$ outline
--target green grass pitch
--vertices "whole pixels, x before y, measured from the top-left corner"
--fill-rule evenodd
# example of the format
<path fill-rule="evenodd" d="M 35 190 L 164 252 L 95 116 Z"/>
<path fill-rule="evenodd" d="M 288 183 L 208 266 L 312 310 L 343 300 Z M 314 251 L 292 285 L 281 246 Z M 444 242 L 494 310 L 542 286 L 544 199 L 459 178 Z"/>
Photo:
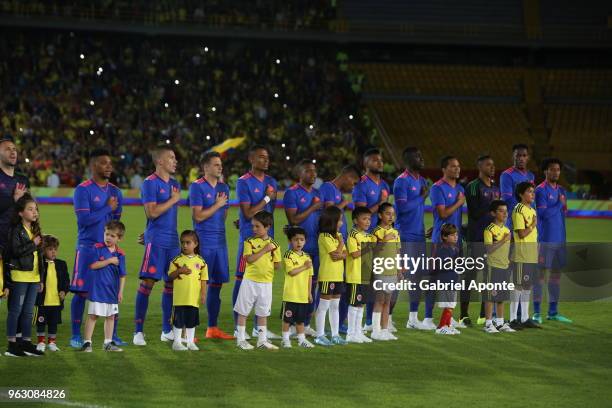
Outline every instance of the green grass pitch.
<path fill-rule="evenodd" d="M 531 330 L 513 334 L 487 335 L 477 328 L 463 330 L 461 336 L 436 336 L 430 332 L 414 332 L 399 328 L 400 341 L 326 348 L 241 352 L 232 341 L 200 341 L 201 352 L 174 353 L 168 345 L 159 341 L 161 313 L 160 306 L 161 289 L 158 285 L 152 294 L 145 329 L 150 344 L 143 348 L 128 346 L 123 354 L 102 352 L 102 323 L 98 324 L 94 340 L 94 352 L 85 356 L 67 347 L 70 333 L 69 306 L 65 308 L 58 338 L 61 351 L 38 359 L 0 357 L 0 387 L 42 387 L 67 389 L 69 406 L 216 406 L 220 407 L 259 406 L 274 407 L 290 406 L 457 406 L 490 407 L 494 406 L 543 407 L 609 406 L 612 395 L 610 380 L 612 373 L 612 303 L 603 301 L 587 303 L 562 303 L 561 310 L 576 321 L 573 325 L 545 322 L 543 330 Z M 128 276 L 124 303 L 120 307 L 120 336 L 131 341 L 135 294 L 138 283 L 137 272 L 144 250 L 135 242 L 145 223 L 142 207 L 126 207 L 122 216 L 128 231 L 122 245 L 127 254 Z M 70 206 L 41 206 L 43 232 L 56 234 L 61 240 L 60 255 L 72 268 L 76 230 L 75 218 Z M 570 241 L 611 242 L 612 238 L 612 221 L 569 219 L 568 228 Z M 231 303 L 232 281 L 223 288 L 220 326 L 228 332 L 232 326 Z M 283 278 L 278 274 L 275 283 L 273 310 L 269 325 L 272 330 L 280 332 L 279 311 Z M 237 231 L 230 223 L 238 216 L 233 208 L 228 218 L 231 273 L 235 262 Z M 407 316 L 407 296 L 402 294 L 393 317 L 402 328 Z M 191 227 L 189 209 L 180 208 L 179 229 Z M 202 308 L 198 335 L 201 339 L 206 326 L 206 310 Z M 6 305 L 0 305 L 0 327 L 5 328 Z M 276 226 L 286 224 L 284 212 L 276 211 Z M 277 233 L 278 240 L 286 249 L 286 239 Z M 478 313 L 474 303 L 471 314 Z M 432 225 L 429 215 L 425 225 Z"/>

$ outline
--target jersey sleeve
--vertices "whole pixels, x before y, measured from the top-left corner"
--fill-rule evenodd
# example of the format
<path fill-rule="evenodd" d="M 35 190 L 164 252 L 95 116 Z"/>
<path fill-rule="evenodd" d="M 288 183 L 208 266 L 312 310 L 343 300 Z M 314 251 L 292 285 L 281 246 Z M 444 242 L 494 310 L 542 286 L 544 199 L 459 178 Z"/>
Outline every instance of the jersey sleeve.
<path fill-rule="evenodd" d="M 236 188 L 237 198 L 240 204 L 252 204 L 250 198 L 248 186 L 246 181 L 242 179 L 237 180 Z"/>
<path fill-rule="evenodd" d="M 276 247 L 273 251 L 272 256 L 272 258 L 274 263 L 278 263 L 281 262 L 282 258 L 280 247 L 277 244 Z"/>
<path fill-rule="evenodd" d="M 201 269 L 200 267 L 200 281 L 205 281 L 209 280 L 208 271 L 208 267 L 205 261 L 202 258 L 202 262 L 203 262 Z"/>
<path fill-rule="evenodd" d="M 513 211 L 512 216 L 512 222 L 514 230 L 522 230 L 526 228 L 525 222 L 525 218 L 522 212 L 517 211 Z"/>
<path fill-rule="evenodd" d="M 141 187 L 141 198 L 143 204 L 152 203 L 157 203 L 157 193 L 155 183 L 151 180 L 144 180 L 144 181 Z"/>
<path fill-rule="evenodd" d="M 119 276 L 122 277 L 127 275 L 126 266 L 126 262 L 125 255 L 120 255 L 119 258 L 119 267 L 118 265 L 119 272 Z"/>
<path fill-rule="evenodd" d="M 295 190 L 290 190 L 290 189 L 285 192 L 283 199 L 283 204 L 286 210 L 287 209 L 297 209 L 297 199 Z"/>
<path fill-rule="evenodd" d="M 347 250 L 349 254 L 353 253 L 360 250 L 359 242 L 357 240 L 355 236 L 349 235 L 347 242 Z"/>
<path fill-rule="evenodd" d="M 230 208 L 229 198 L 230 196 L 230 190 L 228 185 L 227 184 L 223 184 L 222 190 L 226 195 L 228 198 L 228 199 L 225 206 L 223 208 L 226 210 Z"/>
<path fill-rule="evenodd" d="M 322 248 L 324 253 L 327 254 L 336 250 L 337 249 L 337 245 L 336 240 L 331 237 L 327 234 L 323 234 L 319 236 L 319 241 L 320 245 Z"/>
<path fill-rule="evenodd" d="M 431 189 L 430 196 L 431 202 L 433 207 L 441 206 L 439 205 L 445 206 L 444 194 L 441 187 L 434 185 Z"/>
<path fill-rule="evenodd" d="M 189 191 L 189 202 L 191 207 L 202 207 L 203 203 L 202 194 L 198 194 L 198 184 L 194 182 L 190 184 Z"/>
<path fill-rule="evenodd" d="M 74 192 L 73 200 L 75 212 L 77 217 L 77 221 L 80 225 L 89 226 L 97 223 L 104 219 L 107 214 L 111 212 L 111 208 L 107 205 L 95 212 L 91 212 L 91 208 L 89 202 L 89 195 L 85 187 L 77 187 Z"/>
<path fill-rule="evenodd" d="M 253 248 L 251 242 L 248 240 L 244 242 L 243 251 L 243 256 L 249 256 L 253 254 Z"/>
<path fill-rule="evenodd" d="M 123 208 L 123 195 L 120 189 L 116 188 L 117 206 L 116 210 L 112 213 L 114 221 L 115 220 L 120 220 L 122 214 Z"/>
<path fill-rule="evenodd" d="M 335 203 L 335 198 L 332 190 L 329 184 L 325 183 L 320 187 L 319 192 L 320 190 L 321 200 L 322 200 L 324 204 L 329 203 Z"/>
<path fill-rule="evenodd" d="M 487 244 L 493 244 L 493 236 L 492 232 L 488 229 L 485 229 L 483 239 L 484 237 L 484 243 Z"/>
<path fill-rule="evenodd" d="M 513 184 L 512 176 L 508 173 L 502 173 L 500 177 L 500 191 L 501 199 L 505 201 L 507 204 L 509 211 L 513 211 L 512 210 L 516 204 L 516 201 L 514 197 Z"/>
<path fill-rule="evenodd" d="M 286 274 L 287 273 L 288 273 L 294 269 L 294 265 L 292 260 L 291 257 L 285 257 L 283 261 Z"/>
<path fill-rule="evenodd" d="M 364 192 L 362 187 L 363 183 L 358 183 L 353 189 L 352 195 L 352 199 L 355 204 L 356 207 L 358 203 L 364 205 L 367 203 L 367 200 L 365 192 Z"/>
<path fill-rule="evenodd" d="M 175 263 L 176 261 L 176 259 L 175 259 L 171 261 L 170 264 L 167 274 L 168 276 L 172 273 L 177 270 L 177 267 Z"/>

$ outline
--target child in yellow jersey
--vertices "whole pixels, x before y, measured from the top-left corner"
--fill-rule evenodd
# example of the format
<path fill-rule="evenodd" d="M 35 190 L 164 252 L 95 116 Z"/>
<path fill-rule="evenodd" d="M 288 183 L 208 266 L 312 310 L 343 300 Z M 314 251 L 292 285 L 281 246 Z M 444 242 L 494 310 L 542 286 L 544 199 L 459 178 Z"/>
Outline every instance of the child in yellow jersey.
<path fill-rule="evenodd" d="M 283 305 L 281 317 L 283 321 L 282 328 L 282 348 L 291 348 L 290 335 L 290 325 L 295 324 L 299 347 L 310 348 L 315 346 L 305 338 L 304 328 L 304 324 L 309 312 L 309 304 L 313 301 L 311 292 L 313 269 L 312 261 L 309 255 L 303 251 L 306 240 L 306 232 L 302 227 L 296 226 L 286 226 L 285 232 L 292 248 L 288 250 L 283 257 L 283 261 L 285 268 L 285 278 L 283 294 Z"/>
<path fill-rule="evenodd" d="M 176 351 L 183 351 L 187 350 L 198 351 L 199 349 L 195 343 L 195 329 L 199 324 L 199 304 L 206 304 L 206 290 L 208 278 L 208 270 L 206 262 L 199 254 L 199 240 L 195 231 L 186 230 L 181 233 L 180 239 L 181 247 L 181 254 L 172 260 L 168 273 L 168 279 L 173 282 L 173 307 L 172 320 L 174 335 L 172 349 Z M 185 329 L 187 342 L 185 346 L 181 341 L 183 328 Z"/>
<path fill-rule="evenodd" d="M 368 207 L 357 207 L 352 211 L 353 228 L 349 233 L 347 241 L 347 252 L 346 279 L 349 305 L 348 314 L 348 327 L 346 341 L 350 343 L 369 343 L 373 341 L 364 334 L 361 328 L 364 311 L 363 305 L 371 299 L 371 288 L 370 284 L 371 276 L 371 260 L 371 252 L 375 238 L 366 232 L 370 228 L 372 215 Z"/>
<path fill-rule="evenodd" d="M 59 241 L 55 236 L 49 235 L 44 235 L 42 241 L 42 249 L 44 257 L 44 262 L 43 267 L 45 278 L 43 291 L 39 293 L 36 301 L 37 307 L 37 314 L 36 319 L 38 342 L 37 349 L 40 351 L 48 350 L 53 352 L 60 351 L 56 344 L 57 328 L 61 321 L 61 312 L 63 308 L 65 297 L 69 290 L 70 283 L 70 279 L 67 268 L 66 262 L 57 258 L 57 254 L 59 246 Z M 45 342 L 45 329 L 48 328 L 48 347 Z"/>
<path fill-rule="evenodd" d="M 247 264 L 234 309 L 238 315 L 237 322 L 237 346 L 244 350 L 250 350 L 254 347 L 246 341 L 245 334 L 246 319 L 254 307 L 257 318 L 258 337 L 257 347 L 270 350 L 279 349 L 267 339 L 267 318 L 270 314 L 272 301 L 272 284 L 275 270 L 280 267 L 281 258 L 280 247 L 268 234 L 273 222 L 273 215 L 266 211 L 260 211 L 254 215 L 251 221 L 254 236 L 244 241 L 243 257 Z"/>
<path fill-rule="evenodd" d="M 508 215 L 507 204 L 502 200 L 493 200 L 490 205 L 490 211 L 494 218 L 492 223 L 485 228 L 483 239 L 487 255 L 487 268 L 485 271 L 485 281 L 488 283 L 507 283 L 511 282 L 511 275 L 509 255 L 510 249 L 510 230 L 505 226 Z M 508 299 L 508 293 L 504 291 L 488 291 L 485 294 L 485 324 L 484 331 L 487 333 L 510 332 L 515 332 L 508 323 L 503 322 L 504 308 L 503 301 Z M 496 306 L 496 318 L 494 323 L 492 318 L 494 302 Z"/>
<path fill-rule="evenodd" d="M 344 291 L 344 259 L 348 256 L 340 230 L 343 223 L 341 210 L 334 206 L 329 206 L 322 212 L 319 221 L 319 232 L 318 243 L 320 262 L 318 278 L 319 278 L 320 301 L 316 312 L 317 336 L 314 343 L 324 346 L 343 345 L 347 342 L 339 336 L 339 304 L 341 295 Z M 325 321 L 328 310 L 332 336 L 331 342 L 325 335 Z"/>
<path fill-rule="evenodd" d="M 512 223 L 514 231 L 514 280 L 516 288 L 511 295 L 510 312 L 510 325 L 513 329 L 534 328 L 540 328 L 539 324 L 529 318 L 529 308 L 532 279 L 537 278 L 538 254 L 538 238 L 536 210 L 531 207 L 535 197 L 535 190 L 533 184 L 529 182 L 522 182 L 517 185 L 515 195 L 518 202 L 512 213 Z M 518 313 L 519 303 L 521 310 L 521 320 L 518 319 Z"/>
<path fill-rule="evenodd" d="M 393 226 L 395 218 L 395 210 L 392 204 L 388 203 L 384 203 L 379 206 L 378 213 L 379 224 L 373 231 L 373 235 L 379 244 L 376 256 L 383 257 L 394 257 L 400 252 L 401 246 L 399 233 Z M 392 319 L 391 313 L 392 305 L 397 298 L 398 291 L 389 290 L 386 286 L 381 290 L 376 291 L 376 298 L 372 318 L 372 333 L 371 338 L 375 340 L 397 340 L 397 337 L 391 333 Z M 374 280 L 378 280 L 385 285 L 397 283 L 399 276 L 399 272 L 396 268 L 390 269 L 385 268 L 381 276 L 375 276 Z"/>
<path fill-rule="evenodd" d="M 10 266 L 9 280 L 5 284 L 9 289 L 7 328 L 8 347 L 6 355 L 19 357 L 26 356 L 38 356 L 44 354 L 31 343 L 31 336 L 33 311 L 38 291 L 42 290 L 44 280 L 40 247 L 42 241 L 37 204 L 30 195 L 26 194 L 15 203 L 15 217 L 12 221 L 12 226 L 8 236 L 8 259 L 6 263 Z M 20 342 L 17 341 L 17 334 L 18 326 L 21 327 L 22 338 Z"/>

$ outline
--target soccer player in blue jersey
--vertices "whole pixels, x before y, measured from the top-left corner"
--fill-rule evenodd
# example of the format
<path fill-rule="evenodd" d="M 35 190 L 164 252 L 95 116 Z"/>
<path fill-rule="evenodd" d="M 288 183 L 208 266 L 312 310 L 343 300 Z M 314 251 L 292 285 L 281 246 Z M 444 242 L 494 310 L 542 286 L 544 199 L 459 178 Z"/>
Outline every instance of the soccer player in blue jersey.
<path fill-rule="evenodd" d="M 457 244 L 458 248 L 461 250 L 462 237 L 460 232 L 462 224 L 462 207 L 465 202 L 465 193 L 463 188 L 458 182 L 460 175 L 460 164 L 458 159 L 453 156 L 446 156 L 441 161 L 441 165 L 443 177 L 439 180 L 431 187 L 430 194 L 431 203 L 433 208 L 433 216 L 434 222 L 432 234 L 432 242 L 435 246 L 441 243 L 441 227 L 445 224 L 449 223 L 454 225 L 459 233 Z M 431 311 L 426 310 L 425 319 L 422 324 L 429 326 L 430 330 L 436 328 L 432 318 Z M 454 326 L 461 328 L 466 326 L 460 323 Z"/>
<path fill-rule="evenodd" d="M 516 144 L 512 147 L 513 159 L 513 166 L 504 171 L 500 177 L 500 187 L 501 197 L 507 204 L 508 211 L 512 211 L 516 207 L 517 201 L 515 197 L 515 192 L 516 186 L 522 182 L 530 182 L 534 185 L 535 176 L 527 168 L 528 163 L 530 158 L 528 146 L 524 144 Z M 512 217 L 508 217 L 507 226 L 512 232 Z"/>
<path fill-rule="evenodd" d="M 541 309 L 542 289 L 545 278 L 548 273 L 548 295 L 549 305 L 547 319 L 569 323 L 573 321 L 558 313 L 558 303 L 560 292 L 560 284 L 561 270 L 566 264 L 566 254 L 565 250 L 566 234 L 565 216 L 567 209 L 566 199 L 567 195 L 565 189 L 558 184 L 563 165 L 559 159 L 551 158 L 543 161 L 541 166 L 545 176 L 545 181 L 538 185 L 535 191 L 539 248 L 539 261 L 540 267 L 539 278 L 533 282 L 533 296 L 534 314 L 532 319 L 542 324 Z"/>
<path fill-rule="evenodd" d="M 89 163 L 92 175 L 91 179 L 85 181 L 76 187 L 74 191 L 73 202 L 78 228 L 76 255 L 70 289 L 74 294 L 71 303 L 72 336 L 69 344 L 75 348 L 82 348 L 81 325 L 86 301 L 91 283 L 90 269 L 89 265 L 95 261 L 96 253 L 95 245 L 104 241 L 104 227 L 110 221 L 120 219 L 122 211 L 122 194 L 118 187 L 109 182 L 113 169 L 112 160 L 109 152 L 105 150 L 93 150 L 89 156 Z M 118 313 L 115 318 L 113 341 L 120 346 L 125 344 L 117 335 Z"/>
<path fill-rule="evenodd" d="M 283 202 L 287 218 L 290 225 L 294 225 L 302 227 L 306 233 L 306 240 L 303 250 L 311 257 L 314 274 L 312 278 L 311 293 L 313 301 L 309 306 L 308 311 L 308 315 L 305 321 L 305 334 L 310 335 L 316 333 L 310 326 L 310 322 L 316 300 L 316 291 L 318 279 L 319 262 L 318 241 L 318 227 L 320 214 L 324 203 L 319 190 L 313 187 L 317 176 L 316 167 L 312 160 L 302 159 L 296 167 L 296 172 L 299 182 L 286 190 L 284 195 Z"/>
<path fill-rule="evenodd" d="M 203 173 L 203 177 L 193 182 L 189 190 L 189 201 L 192 211 L 193 226 L 198 236 L 199 242 L 206 243 L 200 247 L 200 254 L 207 264 L 209 277 L 206 300 L 208 315 L 208 327 L 206 333 L 206 338 L 233 339 L 234 337 L 222 331 L 218 326 L 218 318 L 221 304 L 220 293 L 223 284 L 229 282 L 229 271 L 228 250 L 226 238 L 225 223 L 229 206 L 228 202 L 230 193 L 229 186 L 221 181 L 223 169 L 221 155 L 217 152 L 212 151 L 204 154 L 200 163 Z"/>
<path fill-rule="evenodd" d="M 365 173 L 357 184 L 353 190 L 352 196 L 355 207 L 363 206 L 368 208 L 372 214 L 371 221 L 371 226 L 367 232 L 371 233 L 378 223 L 378 209 L 379 205 L 387 201 L 391 191 L 390 187 L 382 177 L 384 165 L 383 159 L 380 149 L 373 148 L 365 151 L 363 155 L 363 165 L 365 169 Z M 372 327 L 372 316 L 374 303 L 371 299 L 366 305 L 366 320 L 364 330 L 371 331 Z M 396 330 L 390 318 L 388 327 L 391 332 L 395 332 Z"/>
<path fill-rule="evenodd" d="M 171 176 L 176 173 L 177 160 L 172 147 L 166 144 L 157 147 L 151 152 L 153 162 L 155 166 L 155 172 L 145 179 L 141 188 L 141 197 L 147 219 L 147 223 L 144 235 L 145 250 L 139 275 L 141 282 L 137 292 L 135 310 L 135 332 L 133 340 L 134 345 L 142 346 L 146 345 L 143 329 L 149 302 L 149 297 L 156 281 L 164 279 L 164 286 L 162 297 L 162 326 L 161 341 L 170 342 L 174 340 L 174 333 L 171 326 L 172 298 L 172 281 L 168 281 L 168 271 L 171 261 L 180 254 L 180 248 L 177 230 L 177 219 L 178 205 L 180 198 L 180 184 Z"/>
<path fill-rule="evenodd" d="M 277 182 L 274 178 L 266 174 L 269 166 L 269 151 L 264 145 L 255 145 L 249 149 L 248 158 L 252 168 L 238 179 L 236 186 L 237 198 L 239 202 L 239 237 L 235 284 L 231 303 L 235 306 L 246 264 L 246 260 L 243 256 L 244 241 L 253 236 L 251 220 L 256 213 L 263 210 L 273 214 L 276 204 L 278 187 Z M 268 330 L 267 339 L 281 339 L 281 337 Z M 268 233 L 273 239 L 274 236 L 274 225 L 272 224 Z M 258 335 L 257 327 L 253 327 L 253 337 Z M 234 318 L 237 319 L 237 313 L 234 313 Z M 234 336 L 238 335 L 235 331 Z"/>
<path fill-rule="evenodd" d="M 468 210 L 468 215 L 467 238 L 470 255 L 473 258 L 483 257 L 485 254 L 484 241 L 484 231 L 490 224 L 493 220 L 493 214 L 490 210 L 491 204 L 494 200 L 500 199 L 500 188 L 494 183 L 495 171 L 495 167 L 493 159 L 487 155 L 482 155 L 477 160 L 478 178 L 470 182 L 466 187 L 466 202 Z M 473 269 L 462 275 L 463 280 L 466 282 L 466 289 L 460 292 L 460 320 L 465 325 L 469 327 L 473 324 L 468 314 L 471 292 L 467 287 L 469 287 L 469 282 L 475 279 L 477 274 L 477 270 Z M 481 305 L 479 320 L 483 323 L 485 322 L 485 302 L 483 301 Z"/>
<path fill-rule="evenodd" d="M 395 179 L 393 186 L 393 192 L 395 199 L 395 209 L 397 216 L 396 226 L 399 232 L 403 250 L 411 257 L 419 257 L 426 252 L 424 221 L 424 202 L 429 193 L 427 182 L 419 173 L 424 167 L 424 159 L 420 150 L 416 147 L 407 147 L 402 154 L 405 171 Z M 426 329 L 418 319 L 418 310 L 421 293 L 420 289 L 409 292 L 410 302 L 409 317 L 406 327 L 414 329 Z M 433 310 L 434 297 L 427 297 L 426 309 Z M 408 278 L 413 281 L 423 271 L 415 271 Z"/>

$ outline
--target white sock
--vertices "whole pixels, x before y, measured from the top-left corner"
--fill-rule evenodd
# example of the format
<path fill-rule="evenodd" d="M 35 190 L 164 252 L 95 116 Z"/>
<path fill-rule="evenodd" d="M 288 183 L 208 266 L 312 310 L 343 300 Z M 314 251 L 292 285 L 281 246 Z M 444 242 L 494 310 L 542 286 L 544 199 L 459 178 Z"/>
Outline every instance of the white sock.
<path fill-rule="evenodd" d="M 330 300 L 326 299 L 320 299 L 319 304 L 317 308 L 316 315 L 316 325 L 317 337 L 324 336 L 325 332 L 325 325 L 326 315 L 328 310 L 330 306 Z"/>
<path fill-rule="evenodd" d="M 433 318 L 424 318 L 423 321 L 423 323 L 432 323 L 433 325 Z"/>
<path fill-rule="evenodd" d="M 329 315 L 332 337 L 339 336 L 339 305 L 341 299 L 337 298 L 330 301 Z"/>
<path fill-rule="evenodd" d="M 358 308 L 357 316 L 356 321 L 357 324 L 356 325 L 357 329 L 356 334 L 359 335 L 363 335 L 362 326 L 363 317 L 364 313 L 365 307 L 361 306 L 363 307 Z"/>
<path fill-rule="evenodd" d="M 246 327 L 244 326 L 237 326 L 237 340 L 238 342 L 245 341 L 245 335 Z"/>
<path fill-rule="evenodd" d="M 418 312 L 410 312 L 409 315 L 409 320 L 410 322 L 414 322 L 418 321 Z"/>
<path fill-rule="evenodd" d="M 186 332 L 187 342 L 190 343 L 194 343 L 195 337 L 195 327 L 191 328 L 186 328 Z"/>
<path fill-rule="evenodd" d="M 504 324 L 504 320 L 503 317 L 497 317 L 495 320 L 496 325 L 499 326 L 503 325 Z"/>
<path fill-rule="evenodd" d="M 356 318 L 357 308 L 353 306 L 349 306 L 348 311 L 348 318 L 347 316 L 348 322 L 348 327 L 347 334 L 353 336 L 355 333 Z"/>
<path fill-rule="evenodd" d="M 517 320 L 518 308 L 520 300 L 520 292 L 519 290 L 515 290 L 511 292 L 510 297 L 511 302 L 510 303 L 510 321 L 512 321 Z"/>
<path fill-rule="evenodd" d="M 267 326 L 258 326 L 258 342 L 261 343 L 267 342 Z"/>
<path fill-rule="evenodd" d="M 373 312 L 372 315 L 372 334 L 376 333 L 376 334 L 380 333 L 381 329 L 381 312 Z M 391 316 L 389 316 L 390 320 Z"/>
<path fill-rule="evenodd" d="M 530 317 L 529 312 L 529 307 L 531 290 L 523 290 L 522 289 L 520 305 L 521 303 L 521 321 L 523 322 L 527 321 Z"/>
<path fill-rule="evenodd" d="M 388 325 L 391 326 L 393 322 L 392 315 L 390 314 L 388 318 Z"/>
<path fill-rule="evenodd" d="M 492 325 L 492 321 L 491 319 L 487 319 L 485 322 L 485 327 Z"/>
<path fill-rule="evenodd" d="M 111 343 L 112 341 L 112 339 L 105 339 L 104 342 L 105 345 Z"/>
<path fill-rule="evenodd" d="M 174 342 L 179 343 L 181 342 L 182 332 L 182 328 L 173 327 L 174 337 Z"/>
<path fill-rule="evenodd" d="M 282 337 L 284 341 L 289 341 L 290 339 L 290 332 L 288 331 L 283 331 L 282 333 Z"/>
<path fill-rule="evenodd" d="M 298 343 L 301 343 L 305 341 L 306 339 L 305 334 L 303 333 L 301 333 L 297 335 L 298 341 Z"/>

